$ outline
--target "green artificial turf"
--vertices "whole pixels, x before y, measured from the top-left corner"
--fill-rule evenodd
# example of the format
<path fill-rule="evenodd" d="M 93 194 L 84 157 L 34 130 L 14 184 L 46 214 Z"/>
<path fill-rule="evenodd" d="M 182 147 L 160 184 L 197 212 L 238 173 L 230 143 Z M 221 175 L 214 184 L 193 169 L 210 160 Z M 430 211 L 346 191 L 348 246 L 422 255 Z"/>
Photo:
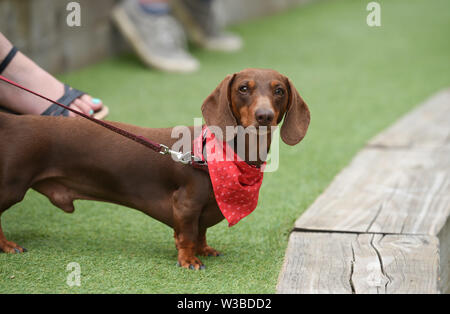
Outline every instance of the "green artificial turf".
<path fill-rule="evenodd" d="M 366 1 L 356 0 L 337 1 L 317 1 L 275 16 L 253 20 L 231 28 L 245 39 L 245 47 L 240 53 L 230 54 L 193 50 L 194 55 L 201 61 L 202 67 L 198 73 L 187 75 L 166 74 L 146 69 L 133 55 L 122 56 L 61 77 L 63 81 L 102 99 L 111 109 L 110 119 L 150 127 L 162 127 L 193 124 L 193 117 L 200 117 L 200 107 L 203 100 L 227 74 L 249 67 L 273 68 L 290 77 L 311 108 L 312 122 L 305 140 L 292 148 L 282 143 L 280 167 L 278 171 L 266 174 L 256 211 L 230 229 L 224 221 L 208 231 L 209 244 L 224 253 L 223 257 L 202 258 L 207 267 L 205 271 L 190 271 L 176 267 L 176 253 L 171 229 L 137 211 L 111 204 L 77 200 L 75 213 L 70 215 L 52 206 L 46 198 L 33 191 L 29 192 L 24 200 L 3 215 L 2 223 L 7 237 L 29 249 L 29 253 L 18 255 L 0 254 L 0 293 L 274 293 L 289 234 L 295 220 L 327 186 L 333 178 L 368 140 L 433 93 L 450 85 L 450 1 L 398 0 L 381 1 L 382 27 L 371 28 L 366 25 Z M 81 264 L 82 286 L 70 288 L 66 283 L 66 265 L 72 261 Z"/>

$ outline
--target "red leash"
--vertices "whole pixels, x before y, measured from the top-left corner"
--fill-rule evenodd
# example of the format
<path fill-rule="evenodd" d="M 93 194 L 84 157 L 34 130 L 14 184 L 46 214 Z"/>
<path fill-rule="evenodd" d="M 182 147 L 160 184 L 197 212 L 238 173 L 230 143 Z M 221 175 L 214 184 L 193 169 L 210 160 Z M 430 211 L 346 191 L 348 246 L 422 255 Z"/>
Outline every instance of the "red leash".
<path fill-rule="evenodd" d="M 78 115 L 104 127 L 114 132 L 132 140 L 153 150 L 160 153 L 165 154 L 170 153 L 167 147 L 158 143 L 152 141 L 142 136 L 136 135 L 120 128 L 114 126 L 108 123 L 97 119 L 75 110 L 56 101 L 50 99 L 40 94 L 30 90 L 22 86 L 17 83 L 10 80 L 1 75 L 0 76 L 0 80 L 1 80 L 9 84 L 26 91 L 48 101 L 66 109 Z"/>

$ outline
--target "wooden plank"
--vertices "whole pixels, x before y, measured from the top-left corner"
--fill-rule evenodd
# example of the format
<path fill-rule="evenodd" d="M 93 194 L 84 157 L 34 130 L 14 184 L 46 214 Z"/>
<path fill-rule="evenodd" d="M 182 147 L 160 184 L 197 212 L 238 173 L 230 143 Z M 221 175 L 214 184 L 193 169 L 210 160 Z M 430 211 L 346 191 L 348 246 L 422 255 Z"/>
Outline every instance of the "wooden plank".
<path fill-rule="evenodd" d="M 291 235 L 277 289 L 281 293 L 450 293 L 450 183 L 450 89 L 436 95 L 371 141 L 334 180 L 326 190 L 296 222 L 294 231 Z"/>
<path fill-rule="evenodd" d="M 377 234 L 378 235 L 361 235 L 361 237 L 371 237 L 370 243 L 380 258 L 381 270 L 383 277 L 388 279 L 384 287 L 381 287 L 380 293 L 391 294 L 434 294 L 439 293 L 438 285 L 439 269 L 439 242 L 437 238 L 433 236 L 419 236 L 389 235 L 385 236 Z"/>
<path fill-rule="evenodd" d="M 374 235 L 364 234 L 357 236 L 355 241 L 350 244 L 352 248 L 353 257 L 352 264 L 352 273 L 350 279 L 353 287 L 354 293 L 361 294 L 377 294 L 384 293 L 387 285 L 390 281 L 388 276 L 384 272 L 380 259 L 372 243 Z"/>
<path fill-rule="evenodd" d="M 357 236 L 352 234 L 303 233 L 293 232 L 290 237 L 283 268 L 278 281 L 277 290 L 278 293 L 304 293 L 308 294 L 315 293 L 325 293 L 352 294 L 352 289 L 350 283 L 352 254 L 351 243 L 355 241 Z"/>
<path fill-rule="evenodd" d="M 437 152 L 394 150 L 365 149 L 354 158 L 349 166 L 340 173 L 326 190 L 296 222 L 295 227 L 300 229 L 337 231 L 424 234 L 436 235 L 445 223 L 450 213 L 450 162 L 449 153 L 443 152 Z"/>
<path fill-rule="evenodd" d="M 291 234 L 284 264 L 277 286 L 277 293 L 344 293 L 367 294 L 402 293 L 438 293 L 438 284 L 439 242 L 437 238 L 432 236 L 420 236 L 365 234 L 321 233 L 295 232 Z"/>
<path fill-rule="evenodd" d="M 439 242 L 440 246 L 440 276 L 438 280 L 439 282 L 439 287 L 441 292 L 446 294 L 450 294 L 450 219 L 445 226 L 441 230 L 438 235 Z"/>

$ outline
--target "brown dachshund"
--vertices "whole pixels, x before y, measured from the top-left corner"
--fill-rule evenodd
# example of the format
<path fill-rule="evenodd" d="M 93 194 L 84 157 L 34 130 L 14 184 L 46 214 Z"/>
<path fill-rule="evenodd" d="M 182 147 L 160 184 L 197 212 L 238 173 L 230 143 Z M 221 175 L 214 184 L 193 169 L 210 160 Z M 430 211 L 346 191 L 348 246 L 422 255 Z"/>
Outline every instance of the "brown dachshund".
<path fill-rule="evenodd" d="M 219 252 L 206 244 L 206 229 L 225 219 L 217 205 L 208 173 L 184 164 L 175 162 L 168 156 L 163 156 L 84 119 L 74 118 L 31 116 L 22 116 L 0 113 L 0 215 L 9 208 L 22 200 L 27 190 L 31 188 L 47 196 L 52 204 L 68 213 L 74 212 L 73 201 L 78 199 L 110 202 L 137 209 L 173 228 L 179 265 L 185 268 L 204 269 L 203 263 L 195 256 L 218 256 Z M 216 126 L 225 130 L 225 126 L 276 126 L 284 119 L 280 132 L 283 141 L 290 145 L 295 145 L 304 137 L 309 125 L 310 115 L 307 106 L 289 79 L 273 70 L 247 69 L 235 74 L 227 76 L 204 102 L 202 108 L 203 116 L 208 126 Z M 178 140 L 171 137 L 172 128 L 160 129 L 143 128 L 119 123 L 113 123 L 124 129 L 170 147 Z M 6 239 L 0 226 L 0 249 L 8 253 L 25 252 L 22 247 Z M 263 163 L 259 160 L 253 163 Z"/>

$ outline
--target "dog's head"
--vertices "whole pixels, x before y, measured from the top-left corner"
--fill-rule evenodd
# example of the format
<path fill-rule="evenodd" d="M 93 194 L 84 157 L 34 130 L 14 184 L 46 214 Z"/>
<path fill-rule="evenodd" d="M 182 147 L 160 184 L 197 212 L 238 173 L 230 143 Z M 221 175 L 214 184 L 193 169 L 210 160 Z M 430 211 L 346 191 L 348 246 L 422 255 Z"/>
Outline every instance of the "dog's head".
<path fill-rule="evenodd" d="M 227 76 L 207 98 L 202 105 L 202 113 L 207 125 L 218 127 L 222 130 L 222 134 L 226 134 L 226 126 L 257 127 L 264 126 L 268 127 L 278 125 L 284 119 L 280 132 L 282 140 L 287 144 L 294 145 L 301 141 L 307 132 L 310 120 L 310 113 L 308 107 L 299 94 L 290 80 L 285 76 L 273 70 L 259 69 L 247 69 L 240 72 Z"/>

